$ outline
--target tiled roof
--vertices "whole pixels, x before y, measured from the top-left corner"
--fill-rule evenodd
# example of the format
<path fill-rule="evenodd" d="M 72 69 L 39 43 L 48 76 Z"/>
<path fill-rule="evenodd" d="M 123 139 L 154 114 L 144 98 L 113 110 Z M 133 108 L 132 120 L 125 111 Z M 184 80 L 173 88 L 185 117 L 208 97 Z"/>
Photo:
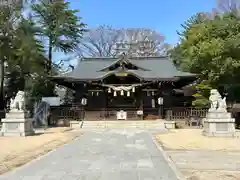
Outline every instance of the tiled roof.
<path fill-rule="evenodd" d="M 142 69 L 134 70 L 125 70 L 128 72 L 144 80 L 162 80 L 166 79 L 167 80 L 182 77 L 196 76 L 195 75 L 187 72 L 182 72 L 177 69 L 174 65 L 172 61 L 169 57 L 138 57 L 134 58 L 127 58 L 128 62 Z M 63 78 L 71 80 L 96 80 L 101 79 L 107 76 L 116 72 L 116 70 L 112 71 L 105 72 L 101 70 L 111 66 L 115 63 L 119 61 L 119 58 L 86 58 L 80 61 L 76 68 L 71 72 L 67 74 L 61 76 L 53 77 L 59 79 Z"/>

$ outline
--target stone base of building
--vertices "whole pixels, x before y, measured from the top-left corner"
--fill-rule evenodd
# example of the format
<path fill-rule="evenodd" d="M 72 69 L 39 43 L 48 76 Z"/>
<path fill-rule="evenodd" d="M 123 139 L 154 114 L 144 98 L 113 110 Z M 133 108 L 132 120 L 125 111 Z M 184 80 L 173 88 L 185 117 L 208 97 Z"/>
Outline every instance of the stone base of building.
<path fill-rule="evenodd" d="M 29 136 L 34 134 L 33 123 L 33 119 L 29 118 L 24 118 L 26 117 L 24 112 L 11 112 L 7 114 L 5 119 L 2 119 L 2 126 L 0 135 L 3 136 Z"/>
<path fill-rule="evenodd" d="M 209 112 L 204 120 L 203 129 L 202 134 L 206 136 L 210 136 L 233 137 L 235 136 L 235 119 L 231 117 L 231 113 L 223 112 Z"/>
<path fill-rule="evenodd" d="M 106 121 L 84 121 L 82 127 L 84 129 L 122 129 L 154 129 L 167 130 L 165 127 L 164 122 L 165 121 L 159 120 L 155 120 L 149 121 L 151 120 L 145 121 L 129 121 L 124 120 L 112 121 L 108 121 L 104 120 Z"/>

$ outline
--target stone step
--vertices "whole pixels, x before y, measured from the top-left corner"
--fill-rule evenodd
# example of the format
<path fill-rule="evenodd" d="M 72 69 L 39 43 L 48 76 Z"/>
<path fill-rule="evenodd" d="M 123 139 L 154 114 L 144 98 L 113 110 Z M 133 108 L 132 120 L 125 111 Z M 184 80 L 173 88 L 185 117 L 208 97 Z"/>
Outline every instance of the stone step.
<path fill-rule="evenodd" d="M 98 128 L 96 129 L 101 128 L 165 128 L 164 122 L 160 121 L 84 121 L 83 123 L 83 127 L 84 129 L 89 128 L 91 129 Z"/>
<path fill-rule="evenodd" d="M 92 126 L 101 125 L 107 125 L 105 124 L 114 125 L 129 125 L 129 126 L 133 125 L 137 126 L 136 125 L 144 126 L 142 125 L 147 126 L 151 126 L 165 124 L 163 123 L 149 124 L 131 124 L 133 123 L 129 124 L 127 123 L 121 124 L 107 123 L 100 124 L 96 123 L 97 124 L 92 124 L 82 123 L 85 125 L 91 126 L 94 125 Z"/>
<path fill-rule="evenodd" d="M 83 128 L 100 127 L 140 127 L 138 128 L 143 127 L 141 128 L 147 127 L 145 128 L 150 127 L 148 128 L 153 127 L 151 128 L 158 127 L 166 127 L 163 125 L 149 126 L 137 126 L 131 125 L 133 126 L 123 125 L 119 126 L 121 125 L 116 126 L 118 125 L 105 125 L 97 126 L 99 125 L 93 126 L 87 126 L 83 125 Z"/>
<path fill-rule="evenodd" d="M 85 125 L 86 127 L 86 125 L 90 126 L 103 125 L 127 125 L 131 126 L 132 125 L 137 126 L 135 125 L 139 126 L 137 125 L 142 126 L 148 126 L 161 125 L 165 123 L 148 124 L 126 124 L 128 123 L 120 124 L 114 124 L 110 123 L 96 124 L 98 123 L 94 124 L 90 124 L 84 123 L 82 124 Z"/>
<path fill-rule="evenodd" d="M 130 123 L 122 122 L 118 123 L 106 122 L 102 122 L 98 123 L 100 122 L 95 122 L 91 123 L 84 121 L 84 124 L 90 124 L 88 125 L 95 124 L 135 124 L 144 125 L 142 124 L 146 125 L 144 124 L 148 125 L 161 124 L 165 123 L 163 122 L 149 123 L 140 123 L 128 122 Z"/>
<path fill-rule="evenodd" d="M 144 120 L 146 121 L 84 121 L 85 124 L 103 124 L 107 123 L 116 124 L 132 124 L 130 123 L 135 124 L 151 124 L 162 123 L 165 121 L 159 121 L 161 120 L 157 121 L 148 121 Z"/>
<path fill-rule="evenodd" d="M 94 125 L 98 124 L 96 125 L 106 124 L 121 125 L 152 125 L 161 124 L 165 124 L 163 123 L 149 123 L 151 124 L 145 123 L 86 123 L 84 122 L 85 125 Z"/>

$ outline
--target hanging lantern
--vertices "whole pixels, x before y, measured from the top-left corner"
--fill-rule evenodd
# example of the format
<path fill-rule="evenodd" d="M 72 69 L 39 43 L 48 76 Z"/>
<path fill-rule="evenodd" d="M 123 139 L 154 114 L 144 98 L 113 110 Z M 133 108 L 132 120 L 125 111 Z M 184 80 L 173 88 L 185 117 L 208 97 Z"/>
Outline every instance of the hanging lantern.
<path fill-rule="evenodd" d="M 151 100 L 152 108 L 153 108 L 157 107 L 155 105 L 155 99 L 153 99 Z"/>
<path fill-rule="evenodd" d="M 147 92 L 147 96 L 150 96 L 150 94 L 148 90 Z"/>
<path fill-rule="evenodd" d="M 124 91 L 122 89 L 121 91 L 121 96 L 123 96 L 124 95 Z"/>
<path fill-rule="evenodd" d="M 133 87 L 132 90 L 132 92 L 135 92 L 135 87 Z"/>
<path fill-rule="evenodd" d="M 87 99 L 86 98 L 82 98 L 81 103 L 81 104 L 85 106 L 87 103 Z"/>
<path fill-rule="evenodd" d="M 108 93 L 111 93 L 111 88 L 108 88 Z"/>
<path fill-rule="evenodd" d="M 92 97 L 94 94 L 93 90 L 91 93 Z"/>
<path fill-rule="evenodd" d="M 99 96 L 99 92 L 98 93 L 97 91 L 96 96 Z"/>
<path fill-rule="evenodd" d="M 114 92 L 114 96 L 117 96 L 117 92 L 115 90 Z"/>
<path fill-rule="evenodd" d="M 127 94 L 128 98 L 130 95 L 130 91 L 128 91 Z"/>
<path fill-rule="evenodd" d="M 152 96 L 154 96 L 154 91 L 152 91 Z"/>
<path fill-rule="evenodd" d="M 161 97 L 158 98 L 158 103 L 159 105 L 163 105 L 163 98 Z"/>

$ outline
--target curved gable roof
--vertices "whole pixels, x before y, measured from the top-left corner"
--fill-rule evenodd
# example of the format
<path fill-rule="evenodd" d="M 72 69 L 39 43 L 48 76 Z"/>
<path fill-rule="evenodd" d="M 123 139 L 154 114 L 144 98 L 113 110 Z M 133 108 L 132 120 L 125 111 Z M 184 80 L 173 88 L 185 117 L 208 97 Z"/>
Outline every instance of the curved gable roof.
<path fill-rule="evenodd" d="M 168 57 L 164 56 L 162 57 L 154 57 L 136 58 L 132 58 L 131 61 L 132 62 L 137 65 L 141 67 L 145 67 L 145 68 L 150 70 L 150 72 L 146 72 L 145 75 L 145 76 L 149 78 L 153 78 L 176 77 L 195 76 L 197 75 L 187 72 L 183 72 L 178 70 L 173 63 L 173 61 Z"/>
<path fill-rule="evenodd" d="M 181 77 L 194 77 L 197 75 L 186 72 L 182 72 L 177 69 L 174 65 L 172 61 L 169 57 L 138 57 L 134 58 L 128 58 L 127 61 L 140 68 L 137 70 L 125 70 L 128 72 L 139 77 L 144 80 L 175 80 Z M 101 70 L 108 68 L 120 61 L 119 58 L 85 58 L 84 60 L 80 61 L 76 68 L 70 73 L 61 76 L 53 77 L 58 79 L 60 78 L 76 80 L 97 80 L 101 79 L 105 77 L 110 73 L 115 73 L 116 71 L 105 72 Z"/>
<path fill-rule="evenodd" d="M 115 58 L 113 62 L 111 63 L 113 64 L 111 64 L 100 70 L 100 71 L 104 71 L 112 67 L 117 64 L 123 62 L 121 63 L 130 64 L 136 67 L 141 70 L 146 71 L 147 71 L 149 70 L 145 68 L 140 66 L 139 65 L 132 62 L 126 55 L 123 55 L 118 58 Z"/>

